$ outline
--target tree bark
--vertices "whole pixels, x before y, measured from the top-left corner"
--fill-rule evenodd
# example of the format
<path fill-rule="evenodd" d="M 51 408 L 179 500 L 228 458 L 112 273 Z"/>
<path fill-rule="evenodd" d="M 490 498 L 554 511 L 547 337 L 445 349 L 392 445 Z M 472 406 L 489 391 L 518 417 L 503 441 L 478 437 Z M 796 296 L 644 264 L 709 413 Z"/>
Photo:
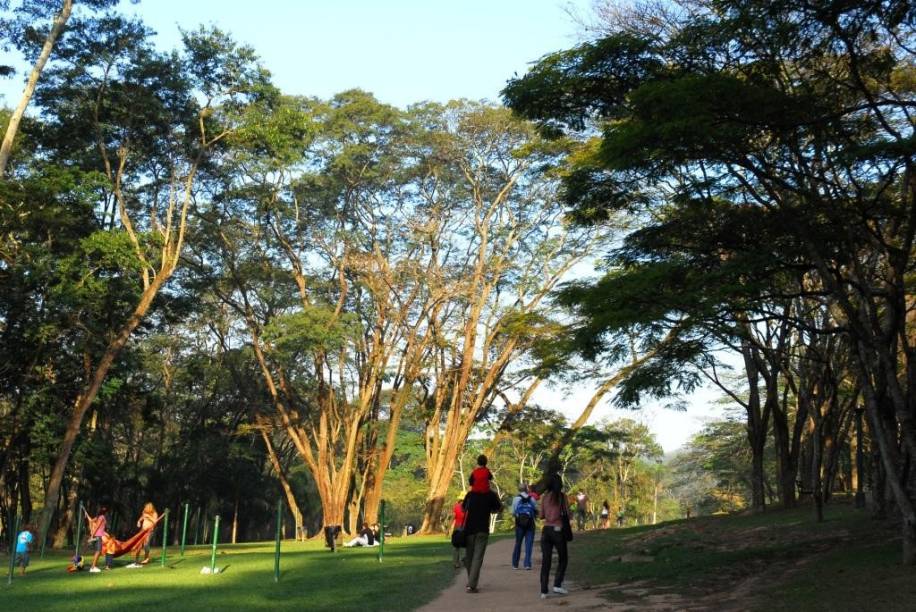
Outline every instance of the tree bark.
<path fill-rule="evenodd" d="M 52 26 L 29 76 L 26 86 L 20 99 L 19 103 L 10 118 L 0 149 L 0 179 L 5 177 L 7 164 L 11 155 L 13 142 L 18 131 L 19 125 L 36 87 L 40 75 L 51 54 L 54 45 L 70 16 L 72 10 L 73 0 L 64 0 L 60 11 L 55 18 Z"/>
<path fill-rule="evenodd" d="M 272 466 L 276 473 L 291 513 L 294 518 L 296 531 L 296 539 L 303 537 L 302 515 L 296 500 L 291 486 L 286 476 L 269 436 L 264 428 L 260 427 L 259 429 Z"/>
<path fill-rule="evenodd" d="M 67 543 L 69 534 L 77 515 L 78 510 L 76 506 L 78 494 L 78 483 L 72 480 L 67 488 L 65 511 L 63 515 L 60 519 L 52 541 L 52 548 L 64 548 Z"/>

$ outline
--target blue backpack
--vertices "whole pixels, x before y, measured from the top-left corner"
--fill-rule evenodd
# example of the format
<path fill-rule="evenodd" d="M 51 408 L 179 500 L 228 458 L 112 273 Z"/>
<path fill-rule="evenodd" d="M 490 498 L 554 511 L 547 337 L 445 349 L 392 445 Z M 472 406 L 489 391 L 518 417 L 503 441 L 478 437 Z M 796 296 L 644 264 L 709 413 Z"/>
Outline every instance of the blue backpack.
<path fill-rule="evenodd" d="M 532 499 L 530 497 L 521 499 L 516 507 L 515 518 L 515 523 L 518 528 L 525 530 L 533 528 L 536 514 L 536 507 Z"/>

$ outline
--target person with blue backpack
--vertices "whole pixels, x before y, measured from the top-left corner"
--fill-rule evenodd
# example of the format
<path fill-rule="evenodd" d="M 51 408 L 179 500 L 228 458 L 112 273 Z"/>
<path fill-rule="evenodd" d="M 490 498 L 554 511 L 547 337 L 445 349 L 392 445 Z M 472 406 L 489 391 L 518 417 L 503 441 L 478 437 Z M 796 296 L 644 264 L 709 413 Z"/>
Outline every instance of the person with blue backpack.
<path fill-rule="evenodd" d="M 515 543 L 512 555 L 512 565 L 514 569 L 519 569 L 522 541 L 525 545 L 524 569 L 532 570 L 532 553 L 535 530 L 535 519 L 537 515 L 537 506 L 535 500 L 530 496 L 527 485 L 523 484 L 519 488 L 519 494 L 513 499 L 512 512 L 515 522 Z"/>

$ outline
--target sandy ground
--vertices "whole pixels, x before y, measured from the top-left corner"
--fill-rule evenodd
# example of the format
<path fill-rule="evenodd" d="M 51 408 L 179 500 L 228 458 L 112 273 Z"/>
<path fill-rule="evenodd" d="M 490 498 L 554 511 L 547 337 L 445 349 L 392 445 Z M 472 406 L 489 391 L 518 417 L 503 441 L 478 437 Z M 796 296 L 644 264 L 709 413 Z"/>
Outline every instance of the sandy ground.
<path fill-rule="evenodd" d="M 551 593 L 546 600 L 540 600 L 539 584 L 540 554 L 536 537 L 534 557 L 534 568 L 530 571 L 512 569 L 510 560 L 514 541 L 510 539 L 491 542 L 487 549 L 478 587 L 480 592 L 473 594 L 466 592 L 466 570 L 456 570 L 456 580 L 432 602 L 418 610 L 422 612 L 438 612 L 458 610 L 500 611 L 527 611 L 541 609 L 584 610 L 606 610 L 613 609 L 607 600 L 601 599 L 597 591 L 581 589 L 568 580 L 563 585 L 570 591 L 568 595 L 558 595 Z M 570 546 L 570 556 L 575 555 L 575 541 Z"/>

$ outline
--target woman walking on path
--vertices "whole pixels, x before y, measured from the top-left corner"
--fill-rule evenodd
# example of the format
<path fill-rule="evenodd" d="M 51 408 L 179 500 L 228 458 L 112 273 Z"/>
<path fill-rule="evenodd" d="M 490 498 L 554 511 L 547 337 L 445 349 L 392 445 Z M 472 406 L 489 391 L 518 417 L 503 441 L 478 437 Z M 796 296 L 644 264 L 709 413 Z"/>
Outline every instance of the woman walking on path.
<path fill-rule="evenodd" d="M 568 554 L 567 541 L 563 531 L 563 514 L 568 515 L 568 505 L 566 497 L 562 490 L 562 481 L 559 475 L 554 474 L 549 479 L 545 493 L 541 496 L 541 516 L 544 520 L 541 542 L 542 560 L 540 577 L 541 585 L 541 600 L 547 597 L 553 550 L 557 549 L 558 563 L 554 581 L 553 592 L 559 594 L 568 594 L 567 590 L 562 587 L 568 562 Z"/>
<path fill-rule="evenodd" d="M 464 507 L 466 513 L 464 525 L 466 540 L 465 566 L 467 570 L 468 580 L 466 590 L 469 594 L 478 592 L 478 585 L 481 568 L 488 541 L 490 525 L 490 515 L 499 512 L 502 506 L 498 496 L 491 490 L 485 493 L 470 492 L 465 498 Z"/>
<path fill-rule="evenodd" d="M 601 521 L 601 527 L 604 529 L 608 529 L 610 526 L 610 507 L 609 503 L 606 499 L 603 503 L 600 515 Z"/>

